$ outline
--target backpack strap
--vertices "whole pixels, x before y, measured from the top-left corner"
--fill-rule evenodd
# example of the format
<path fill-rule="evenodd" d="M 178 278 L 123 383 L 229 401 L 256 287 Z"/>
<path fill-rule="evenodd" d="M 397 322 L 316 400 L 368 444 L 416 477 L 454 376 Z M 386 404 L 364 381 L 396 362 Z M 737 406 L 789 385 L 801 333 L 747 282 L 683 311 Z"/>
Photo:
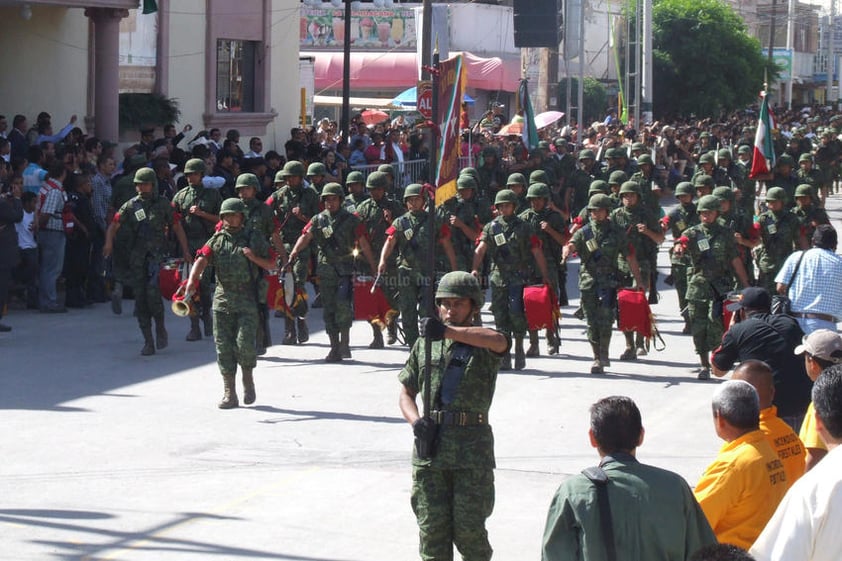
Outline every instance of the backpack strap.
<path fill-rule="evenodd" d="M 596 488 L 601 528 L 606 550 L 606 559 L 609 561 L 617 561 L 616 545 L 614 535 L 610 504 L 607 487 L 609 479 L 604 470 L 599 465 L 583 469 L 582 474 L 594 484 Z"/>

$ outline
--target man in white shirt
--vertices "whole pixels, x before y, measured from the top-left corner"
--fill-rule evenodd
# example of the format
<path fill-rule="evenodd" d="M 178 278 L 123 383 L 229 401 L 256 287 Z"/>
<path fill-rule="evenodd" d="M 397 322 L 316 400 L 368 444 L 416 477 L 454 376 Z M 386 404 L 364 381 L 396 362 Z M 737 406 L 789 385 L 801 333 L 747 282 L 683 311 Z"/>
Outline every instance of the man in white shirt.
<path fill-rule="evenodd" d="M 842 391 L 842 365 L 834 365 L 824 370 L 816 381 L 812 393 L 815 411 L 817 429 L 829 452 L 820 463 L 797 481 L 787 493 L 774 514 L 752 547 L 750 552 L 757 561 L 839 561 L 842 557 L 842 540 L 839 536 L 839 529 L 842 525 L 842 448 Z"/>

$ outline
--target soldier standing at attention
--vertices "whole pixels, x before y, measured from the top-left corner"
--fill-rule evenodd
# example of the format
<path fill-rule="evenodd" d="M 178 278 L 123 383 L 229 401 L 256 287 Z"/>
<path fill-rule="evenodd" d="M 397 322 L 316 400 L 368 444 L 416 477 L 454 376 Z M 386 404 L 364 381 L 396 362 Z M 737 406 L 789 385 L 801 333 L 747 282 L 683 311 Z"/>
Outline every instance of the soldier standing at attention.
<path fill-rule="evenodd" d="M 514 370 L 522 370 L 526 364 L 523 342 L 527 329 L 523 298 L 523 289 L 529 277 L 532 266 L 529 256 L 533 257 L 544 284 L 551 285 L 540 240 L 531 226 L 515 214 L 517 198 L 513 191 L 505 189 L 498 192 L 495 199 L 495 206 L 499 214 L 493 221 L 484 226 L 474 257 L 471 273 L 478 279 L 487 250 L 491 252 L 492 264 L 490 282 L 492 293 L 492 309 L 497 329 L 508 336 L 514 336 L 515 346 Z M 511 356 L 508 352 L 503 360 L 502 370 L 511 370 Z"/>
<path fill-rule="evenodd" d="M 385 194 L 388 184 L 387 178 L 384 172 L 372 172 L 366 180 L 366 186 L 370 196 L 357 207 L 357 214 L 363 222 L 366 228 L 369 243 L 375 256 L 379 256 L 386 242 L 387 236 L 386 232 L 395 218 L 403 214 L 404 210 L 400 203 Z M 391 345 L 397 343 L 397 325 L 398 295 L 396 258 L 390 258 L 387 262 L 386 272 L 381 273 L 381 288 L 393 313 L 386 314 L 388 338 L 387 342 Z M 372 324 L 373 340 L 369 348 L 376 349 L 385 348 L 381 329 L 376 325 Z M 377 274 L 377 270 L 373 269 L 368 272 L 372 275 Z"/>
<path fill-rule="evenodd" d="M 185 175 L 189 185 L 178 191 L 173 197 L 172 206 L 181 217 L 191 255 L 200 249 L 212 235 L 219 218 L 218 214 L 222 201 L 221 193 L 217 190 L 204 188 L 202 180 L 205 172 L 205 163 L 202 159 L 194 158 L 187 161 L 185 165 Z M 208 270 L 203 276 L 199 287 L 200 299 L 200 311 L 205 336 L 210 336 L 213 332 L 211 309 L 212 280 L 213 272 Z M 191 327 L 186 337 L 186 341 L 197 341 L 202 339 L 202 333 L 199 326 L 199 315 L 190 316 Z"/>
<path fill-rule="evenodd" d="M 220 210 L 222 226 L 197 252 L 186 287 L 179 287 L 177 294 L 182 295 L 197 288 L 203 271 L 209 266 L 214 266 L 217 282 L 213 297 L 214 337 L 218 363 L 224 384 L 224 395 L 217 407 L 224 409 L 236 408 L 239 404 L 235 383 L 235 377 L 238 363 L 241 368 L 243 379 L 243 402 L 248 405 L 254 403 L 256 396 L 253 374 L 256 363 L 255 341 L 257 332 L 259 302 L 255 294 L 254 286 L 262 276 L 261 268 L 268 270 L 273 269 L 276 263 L 268 258 L 268 244 L 258 231 L 244 229 L 246 206 L 240 199 L 230 198 L 224 201 Z"/>
<path fill-rule="evenodd" d="M 771 294 L 776 294 L 776 284 L 774 280 L 789 255 L 795 250 L 796 246 L 802 249 L 809 249 L 809 244 L 801 235 L 801 228 L 797 217 L 787 210 L 787 195 L 784 189 L 780 187 L 773 187 L 767 190 L 765 198 L 768 210 L 760 214 L 755 225 L 759 232 L 762 245 L 757 251 L 757 259 L 759 272 L 758 279 L 758 286 L 765 288 Z"/>
<path fill-rule="evenodd" d="M 677 240 L 673 250 L 675 254 L 689 256 L 691 264 L 688 270 L 688 287 L 686 296 L 695 350 L 700 358 L 701 368 L 698 373 L 698 380 L 710 380 L 710 368 L 709 353 L 720 344 L 724 331 L 722 310 L 724 299 L 734 287 L 733 272 L 743 288 L 750 284 L 738 252 L 736 238 L 718 219 L 720 207 L 720 200 L 712 195 L 706 195 L 697 202 L 697 211 L 700 216 L 700 224 L 686 229 Z"/>
<path fill-rule="evenodd" d="M 382 275 L 387 272 L 389 258 L 395 249 L 399 248 L 398 268 L 399 305 L 403 328 L 407 345 L 411 348 L 418 337 L 418 309 L 419 305 L 426 311 L 425 295 L 427 283 L 435 281 L 435 272 L 428 269 L 427 246 L 428 235 L 435 235 L 438 243 L 442 246 L 452 271 L 457 269 L 456 257 L 450 238 L 450 225 L 436 221 L 436 232 L 429 232 L 427 227 L 428 215 L 424 209 L 426 204 L 422 184 L 409 184 L 404 191 L 404 201 L 407 211 L 392 222 L 391 226 L 386 230 L 387 239 L 380 254 L 378 273 Z"/>
<path fill-rule="evenodd" d="M 300 236 L 304 227 L 312 217 L 319 213 L 319 194 L 313 189 L 304 185 L 304 165 L 297 161 L 288 161 L 278 175 L 287 182 L 277 189 L 266 201 L 266 205 L 272 209 L 279 224 L 280 235 L 286 252 L 290 252 Z M 288 311 L 285 320 L 285 333 L 282 344 L 293 345 L 306 342 L 309 338 L 309 329 L 305 319 L 308 309 L 305 295 L 305 284 L 309 271 L 310 253 L 307 249 L 299 253 L 299 259 L 291 266 L 296 294 L 292 309 Z"/>
<path fill-rule="evenodd" d="M 275 229 L 274 216 L 271 209 L 256 198 L 261 183 L 255 174 L 249 173 L 242 173 L 237 178 L 235 188 L 238 196 L 243 202 L 246 209 L 244 227 L 249 234 L 253 231 L 257 232 L 269 246 L 275 249 L 281 256 L 281 261 L 285 261 L 286 253 L 280 240 L 279 234 Z M 257 288 L 259 303 L 262 309 L 257 327 L 256 349 L 258 355 L 263 355 L 271 344 L 270 326 L 268 321 L 267 284 L 265 278 L 261 275 Z"/>
<path fill-rule="evenodd" d="M 158 196 L 156 172 L 148 167 L 136 171 L 134 180 L 138 194 L 120 207 L 107 231 L 103 252 L 105 258 L 112 254 L 116 233 L 125 225 L 130 235 L 126 238 L 128 249 L 128 279 L 134 292 L 136 313 L 139 326 L 144 337 L 144 345 L 140 353 L 145 356 L 156 354 L 152 331 L 152 319 L 155 319 L 157 346 L 159 350 L 168 347 L 168 335 L 164 323 L 164 310 L 159 287 L 158 277 L 161 261 L 166 258 L 167 244 L 167 230 L 171 227 L 177 238 L 184 258 L 188 263 L 192 259 L 185 234 L 178 216 L 165 198 Z"/>
<path fill-rule="evenodd" d="M 489 561 L 493 555 L 484 524 L 494 505 L 494 466 L 493 434 L 487 418 L 494 392 L 500 359 L 509 349 L 510 343 L 504 334 L 488 328 L 472 326 L 473 319 L 483 306 L 483 294 L 477 279 L 466 272 L 454 271 L 443 276 L 435 295 L 441 320 L 427 317 L 423 321 L 424 336 L 432 340 L 429 416 L 422 417 L 416 401 L 418 394 L 425 396 L 424 361 L 424 344 L 414 345 L 399 378 L 401 389 L 399 403 L 403 416 L 412 426 L 414 434 L 412 504 L 420 531 L 420 558 L 426 561 L 452 561 L 454 544 L 466 561 Z"/>
<path fill-rule="evenodd" d="M 685 230 L 698 224 L 700 220 L 695 205 L 692 201 L 694 191 L 693 186 L 689 181 L 679 182 L 675 189 L 675 194 L 680 204 L 673 209 L 663 220 L 664 228 L 670 230 L 673 240 L 677 240 Z M 678 298 L 680 312 L 684 320 L 683 334 L 691 334 L 689 316 L 686 310 L 687 304 L 686 296 L 688 268 L 690 261 L 687 255 L 680 255 L 670 248 L 671 274 L 672 282 L 675 286 Z"/>
<path fill-rule="evenodd" d="M 352 358 L 349 345 L 349 334 L 353 318 L 353 277 L 355 261 L 354 249 L 358 245 L 373 271 L 375 262 L 367 237 L 365 226 L 359 217 L 343 208 L 344 191 L 339 183 L 327 183 L 320 194 L 326 210 L 313 217 L 303 229 L 302 234 L 289 255 L 290 262 L 294 262 L 313 240 L 319 247 L 317 272 L 321 280 L 324 301 L 323 312 L 325 327 L 331 346 L 325 362 L 339 362 L 346 358 Z"/>
<path fill-rule="evenodd" d="M 563 259 L 567 259 L 572 252 L 577 252 L 581 260 L 579 283 L 582 307 L 588 327 L 587 336 L 592 348 L 594 359 L 590 371 L 593 375 L 603 373 L 606 366 L 610 366 L 609 353 L 610 342 L 617 304 L 617 288 L 621 285 L 618 255 L 623 254 L 637 286 L 642 286 L 642 280 L 634 250 L 624 229 L 611 220 L 609 214 L 615 208 L 612 199 L 606 195 L 593 195 L 589 201 L 590 221 L 576 232 L 563 250 Z"/>
<path fill-rule="evenodd" d="M 564 220 L 561 214 L 551 209 L 549 203 L 551 195 L 551 190 L 546 184 L 536 183 L 529 187 L 527 195 L 531 208 L 519 215 L 519 218 L 530 224 L 540 240 L 550 284 L 554 293 L 558 296 L 559 292 L 559 272 L 562 248 L 566 242 L 565 235 Z M 558 329 L 548 327 L 546 332 L 548 345 L 548 354 L 553 355 L 558 354 L 560 343 Z M 529 335 L 530 344 L 526 352 L 526 357 L 534 357 L 539 356 L 538 332 L 530 330 Z M 531 273 L 530 283 L 540 282 L 540 271 L 533 269 Z"/>

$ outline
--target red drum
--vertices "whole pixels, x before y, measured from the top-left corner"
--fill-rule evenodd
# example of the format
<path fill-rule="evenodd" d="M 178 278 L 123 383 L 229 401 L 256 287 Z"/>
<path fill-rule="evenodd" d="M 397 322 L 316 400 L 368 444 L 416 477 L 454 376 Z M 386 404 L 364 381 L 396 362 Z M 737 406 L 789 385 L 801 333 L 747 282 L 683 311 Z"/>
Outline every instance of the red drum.
<path fill-rule="evenodd" d="M 620 331 L 634 331 L 646 338 L 651 338 L 653 334 L 653 323 L 651 311 L 646 295 L 643 291 L 624 289 L 618 291 L 618 305 L 619 327 Z"/>
<path fill-rule="evenodd" d="M 538 286 L 524 286 L 523 293 L 524 308 L 529 330 L 534 331 L 542 329 L 554 329 L 556 325 L 556 321 L 560 318 L 560 313 L 556 296 L 551 286 L 547 285 L 542 285 Z"/>
<path fill-rule="evenodd" d="M 286 308 L 283 291 L 280 282 L 277 272 L 268 272 L 264 274 L 268 285 L 267 292 L 267 303 L 269 308 L 278 311 L 284 311 Z"/>
<path fill-rule="evenodd" d="M 162 296 L 170 301 L 181 283 L 186 280 L 189 273 L 186 269 L 184 260 L 180 258 L 171 258 L 162 262 L 159 271 L 159 289 Z"/>
<path fill-rule="evenodd" d="M 354 320 L 363 320 L 383 326 L 387 323 L 387 315 L 390 310 L 390 307 L 382 290 L 379 286 L 375 287 L 372 294 L 373 280 L 371 277 L 356 277 L 354 280 L 353 292 L 354 302 Z"/>

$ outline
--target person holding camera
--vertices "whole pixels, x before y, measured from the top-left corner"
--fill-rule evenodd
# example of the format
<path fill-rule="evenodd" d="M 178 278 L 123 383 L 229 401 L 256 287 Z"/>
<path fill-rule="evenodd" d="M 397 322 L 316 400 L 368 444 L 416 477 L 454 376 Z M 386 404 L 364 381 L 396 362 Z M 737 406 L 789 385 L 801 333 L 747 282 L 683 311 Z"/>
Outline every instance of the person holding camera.
<path fill-rule="evenodd" d="M 488 417 L 501 358 L 509 351 L 510 340 L 501 332 L 489 328 L 473 326 L 473 319 L 484 303 L 483 293 L 478 280 L 466 271 L 452 271 L 443 276 L 435 295 L 440 318 L 424 318 L 421 323 L 421 336 L 431 340 L 432 352 L 430 378 L 424 378 L 425 340 L 421 339 L 413 346 L 408 359 L 398 378 L 401 384 L 399 403 L 403 417 L 412 425 L 414 435 L 412 504 L 420 530 L 420 555 L 422 559 L 453 559 L 453 546 L 457 547 L 463 558 L 473 561 L 489 561 L 493 555 L 484 523 L 494 505 L 494 466 L 493 436 Z M 421 392 L 425 415 L 421 416 L 416 399 Z"/>

